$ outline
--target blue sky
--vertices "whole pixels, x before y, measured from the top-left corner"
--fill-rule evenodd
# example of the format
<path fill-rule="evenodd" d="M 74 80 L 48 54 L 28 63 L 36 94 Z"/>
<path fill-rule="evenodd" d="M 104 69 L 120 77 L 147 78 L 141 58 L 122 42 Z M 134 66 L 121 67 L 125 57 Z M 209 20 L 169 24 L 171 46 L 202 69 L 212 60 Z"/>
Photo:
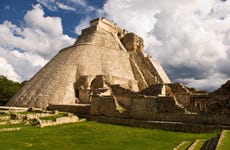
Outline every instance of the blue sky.
<path fill-rule="evenodd" d="M 195 0 L 191 1 L 185 0 L 112 0 L 16 0 L 0 0 L 0 74 L 4 75 L 13 80 L 18 81 L 28 80 L 56 54 L 60 49 L 73 44 L 82 29 L 89 26 L 89 21 L 98 17 L 104 16 L 116 22 L 119 26 L 137 34 L 144 39 L 145 51 L 147 53 L 160 62 L 173 82 L 181 82 L 188 86 L 204 89 L 213 90 L 225 82 L 230 79 L 230 71 L 229 67 L 230 61 L 230 0 Z"/>
<path fill-rule="evenodd" d="M 81 19 L 82 19 L 90 15 L 91 16 L 97 17 L 99 16 L 94 11 L 102 8 L 104 3 L 105 3 L 105 0 L 85 0 L 85 3 L 89 6 L 95 7 L 95 9 L 96 10 L 87 11 L 86 12 L 84 7 L 80 5 L 70 1 L 69 2 L 65 0 L 55 0 L 54 3 L 60 2 L 60 3 L 72 6 L 77 10 L 75 11 L 70 11 L 63 9 L 59 8 L 55 8 L 56 7 L 55 4 L 50 4 L 50 7 L 53 6 L 54 8 L 52 9 L 46 6 L 43 4 L 48 1 L 46 1 L 28 0 L 20 0 L 20 4 L 19 5 L 19 0 L 0 0 L 0 8 L 1 12 L 0 21 L 1 22 L 8 20 L 17 25 L 23 25 L 23 21 L 22 21 L 24 16 L 28 10 L 32 9 L 32 5 L 35 5 L 40 3 L 43 8 L 44 11 L 46 16 L 57 16 L 61 18 L 64 31 L 63 29 L 64 34 L 68 34 L 72 37 L 76 37 L 75 28 L 79 23 Z M 78 0 L 75 2 L 77 3 L 79 1 Z M 80 3 L 81 0 L 79 0 Z"/>

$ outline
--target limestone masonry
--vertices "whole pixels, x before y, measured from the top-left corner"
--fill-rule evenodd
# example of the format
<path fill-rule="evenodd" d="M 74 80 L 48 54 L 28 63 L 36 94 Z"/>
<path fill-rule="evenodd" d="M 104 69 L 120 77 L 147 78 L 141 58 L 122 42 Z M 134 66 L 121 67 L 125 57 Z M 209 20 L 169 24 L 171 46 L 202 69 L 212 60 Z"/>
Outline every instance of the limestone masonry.
<path fill-rule="evenodd" d="M 50 104 L 65 104 L 67 105 L 79 103 L 90 103 L 92 94 L 107 95 L 112 95 L 111 85 L 119 85 L 124 88 L 136 92 L 146 88 L 153 84 L 160 83 L 170 83 L 170 80 L 159 63 L 143 52 L 143 39 L 134 34 L 119 28 L 116 24 L 109 20 L 102 18 L 101 18 L 90 21 L 90 27 L 83 30 L 81 34 L 73 45 L 63 49 L 40 70 L 7 104 L 9 106 L 32 107 L 40 107 L 45 108 Z"/>
<path fill-rule="evenodd" d="M 49 108 L 87 114 L 94 116 L 101 116 L 112 117 L 164 121 L 169 121 L 224 125 L 230 126 L 230 80 L 216 92 L 210 93 L 186 87 L 179 83 L 172 83 L 165 72 L 160 63 L 144 53 L 143 39 L 135 34 L 120 28 L 113 22 L 104 18 L 98 18 L 90 22 L 90 27 L 82 30 L 81 34 L 73 45 L 63 49 L 52 59 L 13 97 L 8 101 L 7 106 Z M 206 114 L 200 116 L 196 114 Z"/>

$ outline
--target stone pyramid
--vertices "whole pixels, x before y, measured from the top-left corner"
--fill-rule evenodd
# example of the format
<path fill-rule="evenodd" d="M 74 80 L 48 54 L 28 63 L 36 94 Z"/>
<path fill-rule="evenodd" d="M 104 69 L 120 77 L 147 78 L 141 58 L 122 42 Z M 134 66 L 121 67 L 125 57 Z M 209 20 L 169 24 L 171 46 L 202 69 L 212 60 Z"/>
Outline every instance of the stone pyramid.
<path fill-rule="evenodd" d="M 38 107 L 45 108 L 50 104 L 59 105 L 70 105 L 78 103 L 90 103 L 90 97 L 92 94 L 92 89 L 96 87 L 98 91 L 102 91 L 103 94 L 103 88 L 109 88 L 110 85 L 119 85 L 124 88 L 134 91 L 139 91 L 144 89 L 153 84 L 160 83 L 170 83 L 170 80 L 159 63 L 143 52 L 143 39 L 132 33 L 118 27 L 114 22 L 104 18 L 98 18 L 90 22 L 90 27 L 82 30 L 81 34 L 73 45 L 63 49 L 53 58 L 37 73 L 32 77 L 29 81 L 15 96 L 11 98 L 7 104 L 7 106 L 29 107 Z M 111 91 L 106 94 L 112 94 Z"/>

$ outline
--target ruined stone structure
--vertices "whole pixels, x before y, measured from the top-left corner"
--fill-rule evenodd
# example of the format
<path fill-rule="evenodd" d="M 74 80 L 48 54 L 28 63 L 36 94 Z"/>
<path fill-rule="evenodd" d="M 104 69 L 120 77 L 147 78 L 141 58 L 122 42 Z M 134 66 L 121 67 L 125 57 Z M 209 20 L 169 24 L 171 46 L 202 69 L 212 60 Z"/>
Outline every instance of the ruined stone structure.
<path fill-rule="evenodd" d="M 47 108 L 53 110 L 57 109 L 63 111 L 74 112 L 72 113 L 87 115 L 88 119 L 94 118 L 94 120 L 98 120 L 106 122 L 149 127 L 164 127 L 171 130 L 172 129 L 184 131 L 197 130 L 202 131 L 207 128 L 211 129 L 230 128 L 230 110 L 229 93 L 230 81 L 224 87 L 211 94 L 204 91 L 198 91 L 192 88 L 189 88 L 179 83 L 171 83 L 165 72 L 159 63 L 144 53 L 143 39 L 136 35 L 120 28 L 113 22 L 103 18 L 91 20 L 89 28 L 83 29 L 81 34 L 73 45 L 63 49 L 32 78 L 7 104 L 8 106 L 33 107 Z M 101 116 L 106 117 L 101 119 Z"/>
<path fill-rule="evenodd" d="M 49 104 L 62 105 L 69 105 L 78 103 L 82 103 L 86 104 L 90 103 L 92 95 L 112 95 L 111 85 L 119 85 L 125 89 L 137 92 L 146 88 L 153 84 L 160 83 L 170 83 L 170 81 L 160 64 L 148 56 L 143 51 L 143 39 L 134 34 L 120 28 L 113 22 L 104 18 L 101 18 L 90 21 L 90 27 L 83 30 L 81 34 L 73 45 L 63 49 L 40 70 L 7 104 L 7 106 L 34 107 L 39 107 L 46 108 Z"/>

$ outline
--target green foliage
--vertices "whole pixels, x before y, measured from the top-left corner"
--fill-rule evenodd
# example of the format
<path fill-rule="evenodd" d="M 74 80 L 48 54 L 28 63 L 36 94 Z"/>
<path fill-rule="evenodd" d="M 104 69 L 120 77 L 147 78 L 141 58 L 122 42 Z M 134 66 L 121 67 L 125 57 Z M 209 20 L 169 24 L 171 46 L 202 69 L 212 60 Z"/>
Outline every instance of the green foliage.
<path fill-rule="evenodd" d="M 25 81 L 21 84 L 17 82 L 15 82 L 6 78 L 5 76 L 0 76 L 0 105 L 1 105 L 7 102 L 8 99 L 12 97 L 15 93 L 19 91 L 19 90 L 22 86 L 23 84 L 24 86 Z"/>
<path fill-rule="evenodd" d="M 31 149 L 36 150 L 47 149 L 51 150 L 74 149 L 82 150 L 80 149 L 101 149 L 99 150 L 108 149 L 112 150 L 115 149 L 139 150 L 142 149 L 149 150 L 147 149 L 160 150 L 167 150 L 172 149 L 183 141 L 194 141 L 198 138 L 207 139 L 216 136 L 217 133 L 200 134 L 196 134 L 179 132 L 166 131 L 154 129 L 147 129 L 116 125 L 108 124 L 104 124 L 91 121 L 85 121 L 85 122 L 56 126 L 43 128 L 41 129 L 36 127 L 30 126 L 24 126 L 21 130 L 17 131 L 5 132 L 1 132 L 0 137 L 0 144 L 1 150 L 6 150 L 11 149 L 18 150 Z"/>
<path fill-rule="evenodd" d="M 21 87 L 22 87 L 29 81 L 24 80 L 26 81 L 24 81 L 21 83 Z"/>

